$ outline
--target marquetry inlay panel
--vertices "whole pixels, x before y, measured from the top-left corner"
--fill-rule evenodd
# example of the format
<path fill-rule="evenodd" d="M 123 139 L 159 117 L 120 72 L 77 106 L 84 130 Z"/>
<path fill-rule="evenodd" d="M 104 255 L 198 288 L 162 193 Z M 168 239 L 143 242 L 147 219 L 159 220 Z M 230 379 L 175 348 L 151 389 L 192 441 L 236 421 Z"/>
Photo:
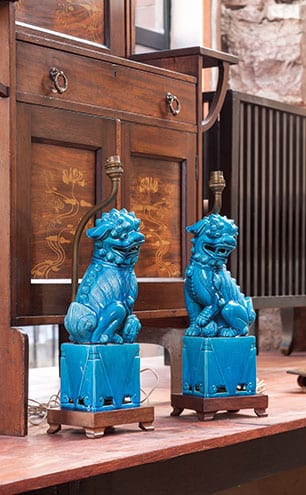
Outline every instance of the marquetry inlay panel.
<path fill-rule="evenodd" d="M 179 162 L 143 157 L 133 157 L 133 169 L 130 173 L 130 208 L 142 220 L 142 229 L 145 236 L 145 242 L 141 249 L 141 253 L 136 268 L 136 272 L 139 277 L 180 277 L 182 264 L 181 249 L 182 236 L 181 231 L 181 171 Z"/>
<path fill-rule="evenodd" d="M 31 194 L 31 212 L 32 216 L 31 229 L 31 277 L 41 279 L 59 279 L 71 277 L 71 260 L 73 237 L 76 228 L 81 218 L 95 201 L 95 155 L 93 151 L 42 143 L 32 143 Z M 88 263 L 92 243 L 84 236 L 82 240 L 82 258 L 79 265 Z"/>

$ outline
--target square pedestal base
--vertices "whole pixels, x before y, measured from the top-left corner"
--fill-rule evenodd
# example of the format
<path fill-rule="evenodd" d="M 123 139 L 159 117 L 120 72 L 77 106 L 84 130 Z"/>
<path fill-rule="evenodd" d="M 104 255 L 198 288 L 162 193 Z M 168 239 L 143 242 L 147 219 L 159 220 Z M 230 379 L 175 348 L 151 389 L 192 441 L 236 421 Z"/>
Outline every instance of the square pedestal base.
<path fill-rule="evenodd" d="M 76 410 L 94 413 L 120 409 L 126 409 L 140 406 L 140 366 L 139 343 L 123 344 L 83 344 L 63 343 L 61 347 L 61 396 L 60 405 L 62 409 Z"/>
<path fill-rule="evenodd" d="M 171 405 L 173 409 L 170 416 L 178 416 L 182 413 L 184 409 L 190 409 L 196 411 L 199 420 L 203 421 L 212 420 L 218 411 L 227 411 L 230 413 L 234 413 L 239 412 L 240 409 L 254 409 L 255 414 L 260 417 L 267 416 L 266 410 L 268 406 L 268 396 L 260 394 L 256 395 L 210 398 L 202 398 L 190 395 L 176 394 L 171 394 Z"/>
<path fill-rule="evenodd" d="M 154 430 L 153 422 L 154 420 L 154 407 L 142 407 L 114 410 L 95 413 L 62 409 L 48 409 L 47 417 L 47 421 L 49 425 L 48 433 L 53 434 L 61 430 L 61 425 L 78 426 L 85 429 L 85 433 L 88 438 L 97 438 L 101 437 L 107 432 L 112 431 L 114 426 L 124 424 L 138 423 L 140 429 L 147 431 Z"/>
<path fill-rule="evenodd" d="M 256 354 L 255 337 L 251 336 L 223 338 L 219 337 L 209 338 L 185 336 L 183 339 L 183 372 L 182 374 L 183 394 L 193 396 L 205 398 L 215 398 L 252 395 L 253 397 L 256 393 Z"/>

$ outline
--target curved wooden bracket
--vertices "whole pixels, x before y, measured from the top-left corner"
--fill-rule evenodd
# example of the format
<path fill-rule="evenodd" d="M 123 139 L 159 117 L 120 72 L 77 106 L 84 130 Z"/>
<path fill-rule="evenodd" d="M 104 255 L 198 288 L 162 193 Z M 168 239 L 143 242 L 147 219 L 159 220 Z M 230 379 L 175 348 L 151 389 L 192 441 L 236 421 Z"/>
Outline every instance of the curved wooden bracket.
<path fill-rule="evenodd" d="M 206 132 L 213 126 L 217 119 L 223 105 L 227 89 L 228 80 L 229 76 L 229 70 L 230 64 L 223 61 L 218 61 L 218 80 L 216 90 L 214 94 L 212 102 L 210 106 L 209 111 L 206 117 L 202 120 L 201 125 L 202 132 Z"/>

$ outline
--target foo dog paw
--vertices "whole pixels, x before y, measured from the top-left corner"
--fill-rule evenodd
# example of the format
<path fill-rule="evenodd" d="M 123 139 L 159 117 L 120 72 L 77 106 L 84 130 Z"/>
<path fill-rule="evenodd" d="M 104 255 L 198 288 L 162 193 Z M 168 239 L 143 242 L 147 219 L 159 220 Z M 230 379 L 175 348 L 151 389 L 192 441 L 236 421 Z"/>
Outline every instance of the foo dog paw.
<path fill-rule="evenodd" d="M 247 326 L 239 332 L 239 335 L 242 336 L 246 336 L 248 334 L 249 330 L 249 329 Z"/>
<path fill-rule="evenodd" d="M 141 324 L 139 320 L 136 315 L 132 314 L 127 317 L 124 327 L 122 331 L 122 335 L 123 341 L 129 343 L 133 343 L 136 339 L 139 332 L 141 328 Z"/>
<path fill-rule="evenodd" d="M 223 337 L 235 337 L 238 335 L 238 331 L 236 329 L 227 327 L 225 327 L 218 330 L 218 336 Z"/>
<path fill-rule="evenodd" d="M 199 327 L 204 327 L 208 325 L 211 321 L 214 315 L 215 311 L 213 306 L 211 305 L 206 307 L 199 313 L 199 314 L 197 317 L 196 322 Z"/>
<path fill-rule="evenodd" d="M 217 335 L 218 327 L 217 329 L 217 324 L 213 321 L 210 322 L 210 323 L 201 329 L 201 336 L 206 337 L 214 337 Z"/>
<path fill-rule="evenodd" d="M 185 336 L 200 336 L 201 332 L 200 328 L 196 325 L 191 325 L 193 326 L 188 327 L 185 332 Z"/>
<path fill-rule="evenodd" d="M 133 307 L 135 303 L 135 298 L 129 295 L 126 299 L 125 302 L 125 304 L 129 311 L 132 311 Z"/>
<path fill-rule="evenodd" d="M 69 307 L 66 315 L 64 321 L 65 328 L 66 328 L 70 335 L 70 339 L 76 342 L 85 342 L 90 341 L 90 337 L 92 332 L 97 324 L 97 320 L 95 312 L 89 308 L 77 302 L 72 302 Z"/>
<path fill-rule="evenodd" d="M 112 343 L 122 344 L 123 343 L 123 339 L 119 334 L 115 333 L 114 333 L 111 340 Z"/>
<path fill-rule="evenodd" d="M 100 339 L 100 343 L 103 344 L 112 343 L 121 344 L 123 343 L 123 339 L 122 338 L 119 334 L 115 333 L 113 335 L 109 335 L 106 333 L 105 333 L 101 335 Z"/>
<path fill-rule="evenodd" d="M 256 317 L 256 313 L 253 307 L 252 299 L 250 297 L 246 297 L 245 300 L 248 314 L 249 324 L 250 325 L 255 321 Z"/>

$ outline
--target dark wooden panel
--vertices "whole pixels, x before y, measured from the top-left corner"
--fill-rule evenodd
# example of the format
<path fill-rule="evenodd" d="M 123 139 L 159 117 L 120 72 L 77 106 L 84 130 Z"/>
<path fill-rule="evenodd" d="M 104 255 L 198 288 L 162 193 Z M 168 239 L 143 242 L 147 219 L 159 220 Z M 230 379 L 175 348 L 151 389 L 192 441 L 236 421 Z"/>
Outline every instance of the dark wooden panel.
<path fill-rule="evenodd" d="M 13 265 L 13 279 L 16 284 L 13 294 L 12 315 L 14 322 L 17 316 L 48 315 L 50 307 L 53 314 L 62 314 L 70 301 L 70 285 L 60 285 L 55 292 L 51 281 L 55 279 L 70 279 L 73 237 L 77 225 L 90 206 L 100 200 L 102 194 L 108 194 L 110 182 L 101 171 L 109 155 L 117 153 L 117 125 L 115 121 L 93 117 L 76 113 L 19 104 L 18 109 L 17 152 L 17 169 L 13 171 L 15 182 L 14 198 L 16 215 L 13 219 L 15 234 L 13 242 L 13 250 L 16 254 Z M 88 265 L 93 247 L 84 234 L 81 244 L 79 266 L 80 277 Z M 37 284 L 43 284 L 45 300 L 41 301 Z"/>
<path fill-rule="evenodd" d="M 156 127 L 123 124 L 123 154 L 126 171 L 122 181 L 122 205 L 128 209 L 133 210 L 142 221 L 142 227 L 146 240 L 142 247 L 136 272 L 139 277 L 139 297 L 134 308 L 140 311 L 176 310 L 185 308 L 183 292 L 183 277 L 191 245 L 187 244 L 186 226 L 196 221 L 197 182 L 196 177 L 196 136 L 190 133 L 182 133 L 167 129 L 161 131 Z"/>
<path fill-rule="evenodd" d="M 71 297 L 71 289 L 70 284 L 49 283 L 35 283 L 28 288 L 29 292 L 29 297 L 26 291 L 24 297 L 29 300 L 28 305 L 28 312 L 19 310 L 17 316 L 13 322 L 20 325 L 50 323 L 62 323 L 65 314 Z M 140 282 L 138 285 L 138 297 L 136 301 L 134 309 L 140 316 L 142 320 L 171 317 L 186 315 L 186 310 L 184 304 L 183 285 L 183 281 L 174 281 L 156 278 L 155 281 Z"/>
<path fill-rule="evenodd" d="M 136 266 L 136 271 L 139 278 L 139 294 L 134 308 L 141 316 L 142 320 L 186 315 L 183 288 L 184 272 L 191 246 L 187 241 L 185 226 L 196 221 L 196 189 L 197 185 L 195 166 L 196 135 L 186 132 L 182 140 L 180 131 L 164 130 L 162 135 L 157 127 L 124 124 L 122 135 L 122 160 L 125 170 L 122 180 L 122 194 L 118 201 L 120 206 L 133 210 L 142 221 L 142 227 L 147 239 L 141 251 L 139 262 Z M 70 284 L 56 283 L 56 278 L 67 279 L 70 244 L 66 242 L 71 236 L 65 233 L 62 247 L 68 250 L 66 258 L 67 264 L 62 266 L 60 272 L 49 273 L 46 280 L 54 283 L 29 283 L 31 275 L 26 265 L 27 256 L 33 260 L 33 252 L 29 243 L 25 225 L 19 224 L 20 256 L 27 254 L 17 276 L 20 283 L 22 297 L 18 297 L 18 305 L 22 304 L 23 310 L 17 310 L 15 323 L 61 322 L 70 300 Z M 34 147 L 43 146 L 51 171 L 60 170 L 58 188 L 61 183 L 63 170 L 52 163 L 50 151 L 50 143 L 42 136 L 49 135 L 55 149 L 59 148 L 64 156 L 73 157 L 78 149 L 71 143 L 78 138 L 77 123 L 84 134 L 79 138 L 82 145 L 78 150 L 92 161 L 91 151 L 96 139 L 102 139 L 91 121 L 99 123 L 99 119 L 75 115 L 69 116 L 70 139 L 68 134 L 57 135 L 56 127 L 50 124 L 60 118 L 64 124 L 67 112 L 35 108 L 30 112 L 25 112 L 32 124 L 32 134 L 35 138 Z M 41 220 L 41 213 L 47 208 L 51 223 L 56 214 L 52 201 L 46 201 L 48 208 L 44 206 L 32 218 L 33 225 L 42 225 L 44 229 L 40 234 L 40 228 L 36 227 L 32 236 L 36 241 L 35 256 L 49 259 L 45 253 L 51 252 L 46 237 L 46 225 Z M 49 188 L 43 188 L 38 181 L 35 187 L 39 187 L 38 198 L 45 194 L 54 196 L 53 201 L 56 206 L 57 192 Z M 83 249 L 83 266 L 89 263 L 91 246 Z M 29 138 L 21 140 L 27 153 L 33 154 Z M 29 202 L 29 211 L 39 208 L 40 201 L 36 198 L 36 207 Z M 19 186 L 34 189 L 24 181 Z M 91 128 L 91 133 L 82 126 L 86 122 Z M 29 110 L 30 106 L 21 105 L 21 109 Z M 69 206 L 71 196 L 65 193 Z M 79 187 L 81 194 L 83 199 L 83 188 Z M 26 195 L 26 190 L 22 190 L 22 196 Z M 66 189 L 69 184 L 63 184 Z"/>

